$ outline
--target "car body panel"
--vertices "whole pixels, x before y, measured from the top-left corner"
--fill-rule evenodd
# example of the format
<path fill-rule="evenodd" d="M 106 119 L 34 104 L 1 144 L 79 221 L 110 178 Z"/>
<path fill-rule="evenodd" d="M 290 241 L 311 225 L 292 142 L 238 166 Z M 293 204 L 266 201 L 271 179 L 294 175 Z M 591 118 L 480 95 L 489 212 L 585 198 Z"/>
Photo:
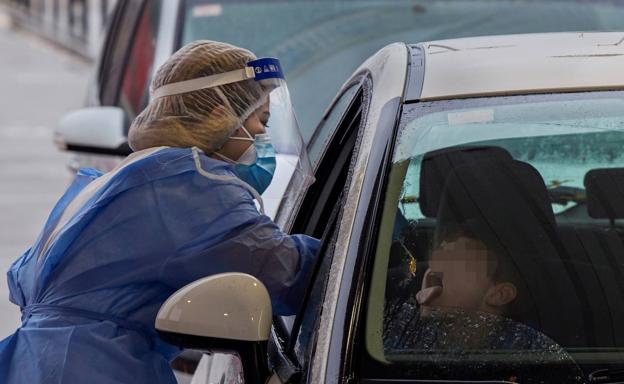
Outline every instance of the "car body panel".
<path fill-rule="evenodd" d="M 435 41 L 423 43 L 427 66 L 420 100 L 448 99 L 452 98 L 537 93 L 624 89 L 624 72 L 620 71 L 624 64 L 624 34 L 616 32 L 604 33 L 579 32 L 581 33 L 556 33 L 496 36 Z"/>

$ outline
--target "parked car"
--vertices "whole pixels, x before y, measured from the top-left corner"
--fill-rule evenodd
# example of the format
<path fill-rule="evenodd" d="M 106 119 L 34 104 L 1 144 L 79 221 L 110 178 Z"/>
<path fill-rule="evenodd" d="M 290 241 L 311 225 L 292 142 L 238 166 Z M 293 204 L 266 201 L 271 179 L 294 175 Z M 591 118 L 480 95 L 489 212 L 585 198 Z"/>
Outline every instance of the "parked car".
<path fill-rule="evenodd" d="M 271 383 L 395 383 L 430 382 L 547 383 L 562 382 L 614 383 L 624 381 L 624 173 L 624 33 L 563 33 L 480 37 L 386 46 L 360 66 L 341 89 L 309 143 L 317 180 L 301 201 L 283 202 L 292 209 L 279 211 L 275 220 L 285 229 L 322 238 L 322 247 L 298 316 L 274 319 L 272 329 L 265 322 L 271 306 L 260 281 L 241 274 L 210 277 L 179 290 L 162 308 L 155 325 L 166 339 L 179 345 L 214 352 L 228 350 L 241 356 L 219 372 L 204 367 L 193 380 L 195 384 L 221 377 L 222 382 L 262 381 L 270 376 Z M 443 291 L 459 284 L 459 295 L 471 289 L 469 268 L 456 253 L 443 268 L 432 263 L 432 254 L 446 246 L 439 241 L 447 215 L 460 212 L 468 199 L 473 213 L 482 218 L 517 263 L 518 290 L 529 289 L 526 321 L 507 314 L 495 317 L 512 328 L 494 327 L 491 322 L 453 322 L 451 312 L 443 312 L 435 323 L 427 322 L 416 293 L 434 286 Z M 474 345 L 463 339 L 451 338 L 453 348 L 438 341 L 468 324 L 499 344 Z M 526 334 L 546 344 L 523 348 Z M 424 277 L 434 268 L 447 269 L 433 279 Z M 420 338 L 427 328 L 439 339 Z M 457 272 L 466 279 L 453 281 Z"/>
<path fill-rule="evenodd" d="M 598 0 L 590 2 L 582 0 L 559 1 L 510 0 L 494 1 L 473 0 L 447 1 L 387 0 L 379 3 L 363 0 L 341 1 L 263 1 L 247 0 L 224 2 L 205 0 L 118 0 L 106 33 L 106 37 L 89 90 L 85 109 L 72 113 L 60 122 L 57 131 L 57 142 L 60 147 L 76 153 L 71 169 L 86 165 L 105 171 L 112 169 L 129 150 L 125 139 L 129 124 L 145 106 L 149 99 L 148 87 L 154 71 L 177 49 L 188 42 L 199 39 L 226 41 L 251 49 L 261 57 L 278 57 L 284 66 L 305 143 L 309 142 L 324 111 L 343 82 L 362 61 L 382 47 L 396 41 L 422 41 L 480 35 L 578 30 L 618 30 L 624 28 L 624 5 L 612 0 Z"/>

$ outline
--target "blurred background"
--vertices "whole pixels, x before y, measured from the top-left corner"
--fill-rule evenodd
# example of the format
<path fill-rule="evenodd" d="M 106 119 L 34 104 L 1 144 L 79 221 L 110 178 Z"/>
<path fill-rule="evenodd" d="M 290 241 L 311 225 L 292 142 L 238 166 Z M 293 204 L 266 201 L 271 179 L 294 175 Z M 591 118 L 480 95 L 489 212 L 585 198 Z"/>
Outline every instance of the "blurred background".
<path fill-rule="evenodd" d="M 81 107 L 84 103 L 88 83 L 106 18 L 114 1 L 70 1 L 47 0 L 43 1 L 0 1 L 0 338 L 7 336 L 19 325 L 20 309 L 8 301 L 8 292 L 5 274 L 11 263 L 33 243 L 50 210 L 71 179 L 67 167 L 70 157 L 67 152 L 58 151 L 53 140 L 53 128 L 63 114 Z"/>
<path fill-rule="evenodd" d="M 347 1 L 313 0 L 216 1 L 211 0 L 0 0 L 0 338 L 7 336 L 19 325 L 20 309 L 9 302 L 5 271 L 34 241 L 50 210 L 71 179 L 72 171 L 81 166 L 92 166 L 105 171 L 111 169 L 129 150 L 125 142 L 128 125 L 149 101 L 148 85 L 155 69 L 180 46 L 197 39 L 221 40 L 248 48 L 260 56 L 275 56 L 282 60 L 304 139 L 307 143 L 327 107 L 343 83 L 362 61 L 382 47 L 395 41 L 416 42 L 477 35 L 567 31 L 624 31 L 624 0 L 359 0 Z M 76 133 L 73 141 L 53 134 L 58 127 Z M 76 110 L 71 119 L 61 120 L 68 112 Z"/>

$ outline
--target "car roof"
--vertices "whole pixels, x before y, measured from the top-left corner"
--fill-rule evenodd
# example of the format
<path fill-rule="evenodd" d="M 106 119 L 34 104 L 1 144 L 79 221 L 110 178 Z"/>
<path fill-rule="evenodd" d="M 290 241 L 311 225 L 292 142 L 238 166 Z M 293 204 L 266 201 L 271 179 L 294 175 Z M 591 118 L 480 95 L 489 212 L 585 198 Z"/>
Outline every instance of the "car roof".
<path fill-rule="evenodd" d="M 556 92 L 624 89 L 624 32 L 576 32 L 493 36 L 434 41 L 418 44 L 410 49 L 424 52 L 424 74 L 418 100 L 446 99 L 466 97 Z"/>

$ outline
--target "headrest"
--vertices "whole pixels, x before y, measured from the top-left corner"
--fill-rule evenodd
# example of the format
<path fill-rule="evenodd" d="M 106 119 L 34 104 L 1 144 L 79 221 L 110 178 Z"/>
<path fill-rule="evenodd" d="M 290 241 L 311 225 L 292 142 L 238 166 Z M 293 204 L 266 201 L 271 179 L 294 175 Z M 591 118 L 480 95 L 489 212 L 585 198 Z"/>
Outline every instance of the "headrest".
<path fill-rule="evenodd" d="M 437 217 L 436 238 L 441 235 L 440 231 L 445 232 L 470 223 L 477 232 L 485 231 L 498 242 L 502 241 L 504 249 L 521 239 L 528 239 L 530 243 L 535 243 L 539 237 L 537 235 L 545 230 L 552 232 L 555 227 L 555 219 L 547 189 L 541 176 L 536 169 L 529 164 L 513 160 L 499 160 L 492 158 L 469 163 L 451 170 L 444 187 Z M 528 244 L 519 243 L 521 249 Z"/>
<path fill-rule="evenodd" d="M 592 169 L 585 175 L 584 182 L 587 199 L 587 207 L 589 216 L 596 219 L 603 218 L 615 219 L 624 218 L 624 168 L 606 168 L 602 169 Z"/>
<path fill-rule="evenodd" d="M 491 146 L 465 146 L 461 147 L 454 147 L 430 152 L 426 153 L 422 161 L 420 176 L 420 191 L 418 200 L 422 214 L 427 217 L 435 217 L 439 208 L 442 191 L 447 177 L 454 168 L 480 160 L 490 159 L 494 161 L 512 160 L 512 156 L 503 148 Z"/>
<path fill-rule="evenodd" d="M 445 241 L 451 241 L 461 235 L 478 239 L 497 257 L 496 276 L 516 285 L 518 296 L 508 308 L 508 316 L 515 320 L 536 327 L 556 340 L 568 340 L 570 335 L 577 335 L 583 321 L 581 317 L 573 318 L 562 325 L 559 314 L 580 313 L 584 308 L 575 292 L 575 286 L 563 261 L 564 254 L 558 233 L 551 201 L 543 179 L 536 169 L 529 164 L 514 160 L 497 160 L 492 158 L 473 162 L 453 169 L 448 177 L 441 197 L 434 238 L 434 247 Z"/>

